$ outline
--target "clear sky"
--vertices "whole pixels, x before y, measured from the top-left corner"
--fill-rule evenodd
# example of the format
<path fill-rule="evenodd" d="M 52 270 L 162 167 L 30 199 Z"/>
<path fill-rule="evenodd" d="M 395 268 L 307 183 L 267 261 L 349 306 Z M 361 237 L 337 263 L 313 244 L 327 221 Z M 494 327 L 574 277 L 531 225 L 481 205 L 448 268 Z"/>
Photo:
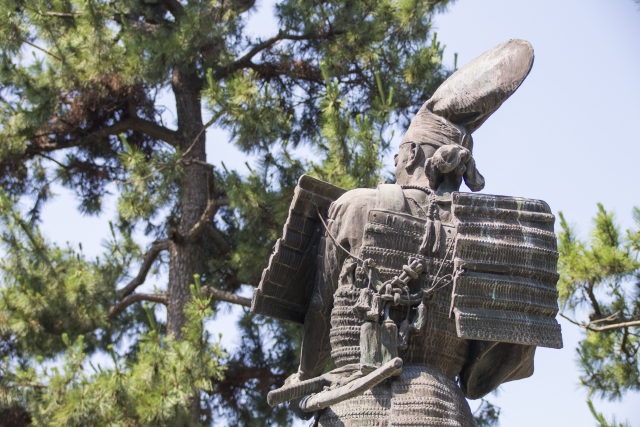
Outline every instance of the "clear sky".
<path fill-rule="evenodd" d="M 463 65 L 486 50 L 511 38 L 524 38 L 533 44 L 536 56 L 532 72 L 517 92 L 474 134 L 476 162 L 487 183 L 484 193 L 538 198 L 547 201 L 555 212 L 561 210 L 586 238 L 598 202 L 615 211 L 622 227 L 631 227 L 631 208 L 639 205 L 640 143 L 637 126 L 640 122 L 640 7 L 631 0 L 460 0 L 435 20 L 439 39 L 446 44 L 445 62 L 452 66 L 454 52 L 458 52 L 458 66 Z M 561 350 L 539 349 L 536 358 L 536 371 L 532 378 L 504 385 L 499 396 L 491 396 L 490 400 L 502 407 L 501 425 L 505 427 L 574 426 L 595 426 L 585 402 L 586 394 L 579 386 L 575 347 L 582 333 L 576 327 L 562 321 L 565 348 Z M 44 209 L 44 234 L 59 242 L 82 242 L 87 254 L 99 254 L 101 240 L 108 236 L 107 213 L 101 218 L 85 218 L 76 213 L 74 200 L 61 190 L 61 196 Z M 209 161 L 217 165 L 223 159 L 228 166 L 244 170 L 245 157 L 229 144 L 225 133 L 212 131 L 208 133 Z M 609 415 L 616 414 L 619 420 L 628 419 L 634 427 L 640 427 L 640 394 L 629 394 L 622 403 L 595 402 L 597 408 Z M 258 35 L 273 34 L 272 1 L 258 0 L 256 11 L 252 13 L 249 26 Z M 225 333 L 223 341 L 230 349 L 238 343 L 232 329 L 239 308 L 220 315 L 213 329 Z M 394 147 L 385 159 L 385 166 L 392 170 Z M 172 100 L 166 99 L 167 106 L 173 110 Z M 170 110 L 166 119 L 173 120 Z"/>

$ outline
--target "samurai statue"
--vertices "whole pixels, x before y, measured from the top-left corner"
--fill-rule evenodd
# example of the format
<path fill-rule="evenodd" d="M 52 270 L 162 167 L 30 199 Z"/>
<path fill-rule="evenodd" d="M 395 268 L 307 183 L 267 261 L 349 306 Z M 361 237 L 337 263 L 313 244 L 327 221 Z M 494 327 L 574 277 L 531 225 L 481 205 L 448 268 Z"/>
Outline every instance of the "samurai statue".
<path fill-rule="evenodd" d="M 533 49 L 527 41 L 511 40 L 493 48 L 451 75 L 419 110 L 402 139 L 396 159 L 396 184 L 381 184 L 375 189 L 345 190 L 307 176 L 302 176 L 296 189 L 282 239 L 278 241 L 252 302 L 254 312 L 305 324 L 299 369 L 282 387 L 269 393 L 268 400 L 272 406 L 289 400 L 291 409 L 304 418 L 314 415 L 317 426 L 435 426 L 466 427 L 476 426 L 466 399 L 479 399 L 497 388 L 500 384 L 532 376 L 535 347 L 562 348 L 562 336 L 557 320 L 557 250 L 553 216 L 546 202 L 524 198 L 478 194 L 485 183 L 474 162 L 472 133 L 522 84 L 533 64 Z M 459 192 L 462 181 L 472 192 Z M 326 373 L 330 358 L 336 367 Z"/>

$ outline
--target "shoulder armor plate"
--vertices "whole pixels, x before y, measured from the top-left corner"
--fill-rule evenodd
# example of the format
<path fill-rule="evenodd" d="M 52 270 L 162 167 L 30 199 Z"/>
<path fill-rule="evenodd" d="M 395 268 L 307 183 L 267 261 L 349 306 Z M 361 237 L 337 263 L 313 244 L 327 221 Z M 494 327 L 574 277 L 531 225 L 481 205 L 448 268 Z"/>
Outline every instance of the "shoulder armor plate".
<path fill-rule="evenodd" d="M 254 292 L 251 309 L 252 312 L 298 323 L 303 323 L 309 304 L 314 282 L 316 259 L 318 250 L 317 243 L 323 231 L 318 211 L 326 218 L 329 205 L 347 191 L 336 186 L 303 174 L 296 186 L 286 222 L 283 229 L 283 237 L 277 241 L 267 267 L 263 272 L 259 286 Z"/>
<path fill-rule="evenodd" d="M 543 201 L 520 198 L 456 192 L 452 194 L 452 212 L 457 233 L 454 248 L 454 286 L 452 302 L 452 310 L 455 315 L 458 335 L 462 338 L 503 342 L 557 348 L 562 348 L 561 327 L 554 318 L 558 312 L 556 284 L 558 280 L 557 265 L 558 257 L 556 237 L 553 230 L 555 219 L 548 205 Z"/>

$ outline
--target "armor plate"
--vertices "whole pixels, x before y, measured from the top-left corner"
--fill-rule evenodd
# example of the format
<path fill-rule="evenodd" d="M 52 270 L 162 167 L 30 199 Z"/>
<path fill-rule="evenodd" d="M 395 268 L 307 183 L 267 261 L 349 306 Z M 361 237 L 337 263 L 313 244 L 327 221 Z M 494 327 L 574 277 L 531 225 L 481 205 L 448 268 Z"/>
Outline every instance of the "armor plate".
<path fill-rule="evenodd" d="M 317 243 L 324 230 L 318 212 L 325 216 L 330 204 L 343 194 L 345 190 L 303 174 L 298 182 L 283 231 L 283 237 L 277 241 L 267 267 L 264 271 L 259 285 L 253 294 L 251 312 L 303 324 L 309 305 L 316 270 L 315 265 L 318 252 Z"/>
<path fill-rule="evenodd" d="M 553 229 L 555 219 L 546 203 L 538 200 L 470 193 L 452 193 L 452 212 L 456 229 L 454 252 L 454 287 L 452 301 L 452 310 L 455 315 L 458 336 L 469 339 L 493 341 L 556 348 L 562 348 L 561 328 L 555 319 L 558 310 L 556 284 L 559 277 L 557 270 L 558 256 L 556 238 Z"/>

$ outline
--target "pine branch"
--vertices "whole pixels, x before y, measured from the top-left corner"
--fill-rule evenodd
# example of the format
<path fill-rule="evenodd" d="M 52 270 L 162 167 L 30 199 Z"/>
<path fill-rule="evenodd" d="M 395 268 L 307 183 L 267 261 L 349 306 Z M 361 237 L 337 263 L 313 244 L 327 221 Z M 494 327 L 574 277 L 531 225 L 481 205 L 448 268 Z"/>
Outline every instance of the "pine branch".
<path fill-rule="evenodd" d="M 214 288 L 210 286 L 202 286 L 202 292 L 206 295 L 216 300 L 230 303 L 240 305 L 247 307 L 251 307 L 251 299 L 243 297 L 224 291 Z"/>
<path fill-rule="evenodd" d="M 167 305 L 169 301 L 167 294 L 150 294 L 132 293 L 124 298 L 120 301 L 112 306 L 110 308 L 108 312 L 108 318 L 113 318 L 119 314 L 123 311 L 128 307 L 138 302 L 146 301 L 159 303 Z"/>
<path fill-rule="evenodd" d="M 585 288 L 586 293 L 587 291 L 588 298 L 594 311 L 595 316 L 599 317 L 598 318 L 602 317 L 602 312 L 597 299 L 594 293 L 593 289 L 594 285 L 592 283 L 588 283 L 588 284 Z"/>
<path fill-rule="evenodd" d="M 22 37 L 21 41 L 31 46 L 36 49 L 37 49 L 54 58 L 60 61 L 62 60 L 62 58 L 55 54 L 54 54 L 47 50 L 23 38 Z"/>
<path fill-rule="evenodd" d="M 214 79 L 219 80 L 224 78 L 236 71 L 243 68 L 247 67 L 253 57 L 262 51 L 274 45 L 283 38 L 284 33 L 280 32 L 278 34 L 262 42 L 255 46 L 248 52 L 240 58 L 228 65 L 215 71 L 213 74 Z"/>
<path fill-rule="evenodd" d="M 585 327 L 586 325 L 583 323 L 577 322 L 577 321 L 570 318 L 562 313 L 559 313 L 560 316 L 564 318 L 564 319 L 577 326 L 581 327 Z"/>
<path fill-rule="evenodd" d="M 215 117 L 203 126 L 191 144 L 184 153 L 182 153 L 179 159 L 174 162 L 164 163 L 159 167 L 146 175 L 141 177 L 137 177 L 127 181 L 124 181 L 123 184 L 134 183 L 132 182 L 143 181 L 168 168 L 177 166 L 181 164 L 185 166 L 189 166 L 193 164 L 205 167 L 210 169 L 214 169 L 214 165 L 198 159 L 191 158 L 187 158 L 187 156 L 193 148 L 204 131 L 214 123 Z"/>
<path fill-rule="evenodd" d="M 214 200 L 210 199 L 205 210 L 202 214 L 200 218 L 189 231 L 187 235 L 187 239 L 192 242 L 198 240 L 203 234 L 210 223 L 212 222 L 215 215 L 221 206 L 225 206 L 229 204 L 229 199 L 225 197 Z"/>
<path fill-rule="evenodd" d="M 118 293 L 121 297 L 125 297 L 130 294 L 139 286 L 143 284 L 152 265 L 162 251 L 169 249 L 170 243 L 168 239 L 163 239 L 153 242 L 147 253 L 145 253 L 141 267 L 136 277 L 128 283 L 125 287 L 118 291 Z"/>
<path fill-rule="evenodd" d="M 54 12 L 48 11 L 42 13 L 47 16 L 66 18 L 76 18 L 74 17 L 82 14 L 82 12 L 67 13 L 59 12 Z"/>
<path fill-rule="evenodd" d="M 258 63 L 248 62 L 247 67 L 257 72 L 263 78 L 277 77 L 283 75 L 296 79 L 313 82 L 320 82 L 324 80 L 321 70 L 303 61 L 297 61 L 289 65 L 276 62 L 268 62 Z"/>
<path fill-rule="evenodd" d="M 640 326 L 640 320 L 636 320 L 632 321 L 624 322 L 599 327 L 587 326 L 586 329 L 596 332 L 606 331 L 624 328 L 635 326 Z"/>
<path fill-rule="evenodd" d="M 258 44 L 251 49 L 244 55 L 232 63 L 213 72 L 214 79 L 221 80 L 236 71 L 245 68 L 252 68 L 259 67 L 263 64 L 256 64 L 251 61 L 257 54 L 271 47 L 282 40 L 300 41 L 307 40 L 325 40 L 330 39 L 337 35 L 344 33 L 344 31 L 331 31 L 324 33 L 315 33 L 299 35 L 285 33 L 281 31 L 276 35 Z"/>
<path fill-rule="evenodd" d="M 623 335 L 620 345 L 620 351 L 624 353 L 628 358 L 632 358 L 634 356 L 629 353 L 627 346 L 629 335 L 629 328 L 627 327 L 628 328 L 624 328 Z"/>
<path fill-rule="evenodd" d="M 26 4 L 23 6 L 25 10 L 29 10 L 33 12 L 42 16 L 46 16 L 66 18 L 73 18 L 76 16 L 83 15 L 85 11 L 63 12 L 47 11 L 43 11 L 37 7 L 31 7 Z"/>
<path fill-rule="evenodd" d="M 591 321 L 588 323 L 592 325 L 598 323 L 609 322 L 613 321 L 617 319 L 620 313 L 620 311 L 618 311 L 613 314 L 607 317 Z"/>
<path fill-rule="evenodd" d="M 162 140 L 173 146 L 179 145 L 178 133 L 151 121 L 137 117 L 132 117 L 91 133 L 79 138 L 69 139 L 50 139 L 45 142 L 40 138 L 34 143 L 27 147 L 26 152 L 27 156 L 33 156 L 62 149 L 90 145 L 103 138 L 130 130 L 136 131 L 144 133 L 153 138 Z"/>
<path fill-rule="evenodd" d="M 640 320 L 634 320 L 616 323 L 604 326 L 592 326 L 593 324 L 611 320 L 617 318 L 618 312 L 604 319 L 599 319 L 595 321 L 587 323 L 581 323 L 574 320 L 561 313 L 559 315 L 571 323 L 587 330 L 594 332 L 599 332 L 612 330 L 631 327 L 634 326 L 640 326 Z"/>
<path fill-rule="evenodd" d="M 113 14 L 112 18 L 115 22 L 121 25 L 126 25 L 139 31 L 148 33 L 152 33 L 159 29 L 161 25 L 157 23 L 151 23 L 138 19 L 141 17 L 130 13 L 124 16 L 125 20 L 123 20 L 121 15 L 117 14 Z"/>
<path fill-rule="evenodd" d="M 57 150 L 93 144 L 99 140 L 108 136 L 121 133 L 129 129 L 129 119 L 127 119 L 86 135 L 80 138 L 68 139 L 51 139 L 44 141 L 39 138 L 38 142 L 33 143 L 27 147 L 26 152 L 27 155 L 38 155 L 44 152 L 52 152 Z"/>
<path fill-rule="evenodd" d="M 187 234 L 188 241 L 194 242 L 201 238 L 203 234 L 212 222 L 220 207 L 229 205 L 229 200 L 224 193 L 216 193 L 213 170 L 209 169 L 207 172 L 208 201 L 205 209 L 198 221 L 192 227 Z"/>
<path fill-rule="evenodd" d="M 138 132 L 144 133 L 153 138 L 161 140 L 173 146 L 178 146 L 180 142 L 177 132 L 167 128 L 152 121 L 138 117 L 133 117 L 127 120 L 131 121 L 129 129 Z"/>

